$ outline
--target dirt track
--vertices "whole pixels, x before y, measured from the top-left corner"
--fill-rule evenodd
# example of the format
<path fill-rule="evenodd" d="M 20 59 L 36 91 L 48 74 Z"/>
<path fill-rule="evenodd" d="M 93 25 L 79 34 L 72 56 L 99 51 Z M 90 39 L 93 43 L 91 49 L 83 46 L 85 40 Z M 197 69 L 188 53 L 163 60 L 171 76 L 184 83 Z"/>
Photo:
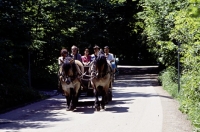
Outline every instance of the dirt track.
<path fill-rule="evenodd" d="M 94 97 L 83 97 L 79 100 L 79 104 L 77 108 L 74 112 L 69 112 L 65 110 L 66 103 L 64 97 L 60 95 L 52 97 L 52 98 L 29 105 L 0 115 L 0 131 L 13 132 L 13 131 L 26 132 L 36 131 L 61 132 L 100 132 L 104 131 L 109 132 L 193 132 L 190 123 L 186 118 L 178 109 L 178 103 L 169 96 L 158 84 L 156 78 L 157 76 L 155 67 L 120 67 L 120 76 L 117 76 L 113 87 L 113 101 L 108 104 L 105 111 L 95 112 L 93 107 L 94 101 Z"/>

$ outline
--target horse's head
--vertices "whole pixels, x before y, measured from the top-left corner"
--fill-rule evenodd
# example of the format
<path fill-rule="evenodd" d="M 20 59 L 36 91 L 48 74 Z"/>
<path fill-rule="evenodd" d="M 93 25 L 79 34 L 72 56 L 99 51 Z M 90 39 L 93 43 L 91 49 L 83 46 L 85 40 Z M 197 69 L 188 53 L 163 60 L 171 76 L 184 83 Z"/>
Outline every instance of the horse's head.
<path fill-rule="evenodd" d="M 98 54 L 98 56 L 95 61 L 96 66 L 96 70 L 98 74 L 98 78 L 99 77 L 101 76 L 101 77 L 106 74 L 107 68 L 107 61 L 103 51 L 101 49 Z"/>
<path fill-rule="evenodd" d="M 76 74 L 76 67 L 73 59 L 69 58 L 64 58 L 66 59 L 62 62 L 64 62 L 62 66 L 63 81 L 67 83 L 68 84 L 69 84 L 73 81 L 72 80 Z"/>

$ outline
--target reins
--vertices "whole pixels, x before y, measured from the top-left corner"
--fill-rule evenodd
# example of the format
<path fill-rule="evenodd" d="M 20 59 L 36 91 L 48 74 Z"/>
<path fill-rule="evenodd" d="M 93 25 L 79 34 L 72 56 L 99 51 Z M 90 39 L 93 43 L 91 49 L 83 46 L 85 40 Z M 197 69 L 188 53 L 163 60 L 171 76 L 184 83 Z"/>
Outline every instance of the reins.
<path fill-rule="evenodd" d="M 85 74 L 87 73 L 87 71 L 83 73 L 81 71 L 78 65 L 76 63 L 75 66 L 76 64 L 76 69 L 78 74 L 77 74 L 74 76 L 68 76 L 64 75 L 64 72 L 62 68 L 62 72 L 60 74 L 62 77 L 66 79 L 68 77 L 70 77 L 72 82 L 73 82 L 77 77 L 79 81 L 89 81 L 93 79 L 93 78 L 97 78 L 98 74 L 100 74 L 101 75 L 100 77 L 102 78 L 106 76 L 106 75 L 110 73 L 112 76 L 112 70 L 111 70 L 109 65 L 108 63 L 106 64 L 108 68 L 106 72 L 104 73 L 103 72 L 99 73 L 97 73 L 99 72 L 95 70 L 95 69 L 94 67 L 92 71 L 92 67 L 93 67 L 97 66 L 93 63 L 95 62 L 93 61 L 88 65 L 89 67 L 90 72 L 91 70 L 90 75 Z M 85 77 L 90 77 L 87 79 L 83 77 Z M 105 75 L 103 76 L 102 76 L 103 74 Z"/>

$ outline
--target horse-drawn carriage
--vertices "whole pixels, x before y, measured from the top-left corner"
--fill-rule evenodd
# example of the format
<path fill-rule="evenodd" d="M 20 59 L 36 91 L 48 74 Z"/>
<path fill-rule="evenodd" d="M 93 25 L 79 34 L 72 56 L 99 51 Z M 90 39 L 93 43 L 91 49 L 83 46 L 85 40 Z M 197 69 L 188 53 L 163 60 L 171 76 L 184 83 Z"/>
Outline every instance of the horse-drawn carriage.
<path fill-rule="evenodd" d="M 84 96 L 88 97 L 92 97 L 94 96 L 93 87 L 92 87 L 90 79 L 92 78 L 89 72 L 90 65 L 86 66 L 84 66 L 84 74 L 81 79 L 81 85 L 80 94 L 82 94 Z M 108 101 L 112 101 L 112 81 L 109 86 L 108 99 Z M 114 78 L 113 76 L 112 79 Z"/>
<path fill-rule="evenodd" d="M 60 67 L 59 76 L 59 80 L 61 84 L 62 88 L 64 92 L 64 96 L 66 97 L 67 105 L 67 110 L 74 110 L 76 107 L 78 100 L 78 99 L 82 93 L 85 93 L 85 96 L 94 96 L 95 98 L 95 108 L 98 112 L 100 109 L 100 105 L 103 110 L 105 108 L 105 104 L 106 104 L 110 101 L 112 101 L 112 86 L 114 74 L 112 70 L 112 67 L 108 64 L 106 59 L 103 55 L 99 55 L 99 56 L 96 60 L 92 62 L 87 66 L 83 66 L 83 64 L 76 60 L 70 59 L 65 59 L 61 68 Z M 99 101 L 98 97 L 102 95 L 102 99 L 103 100 Z"/>

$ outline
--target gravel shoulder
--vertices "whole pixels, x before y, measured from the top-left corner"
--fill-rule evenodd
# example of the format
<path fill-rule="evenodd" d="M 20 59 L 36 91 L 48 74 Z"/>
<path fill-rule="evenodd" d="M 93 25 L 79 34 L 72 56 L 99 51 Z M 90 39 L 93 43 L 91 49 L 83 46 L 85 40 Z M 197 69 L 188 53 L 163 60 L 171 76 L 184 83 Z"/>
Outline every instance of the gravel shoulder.
<path fill-rule="evenodd" d="M 163 86 L 158 86 L 157 80 L 157 76 L 155 76 L 155 79 L 153 79 L 154 84 L 152 84 L 155 90 L 160 97 L 164 97 L 160 99 L 162 100 L 161 101 L 163 112 L 163 125 L 162 132 L 192 132 L 193 130 L 193 126 L 192 128 L 191 122 L 192 121 L 188 120 L 187 115 L 184 114 L 180 111 L 179 110 L 180 105 L 178 101 L 169 95 L 170 94 L 161 87 Z"/>

